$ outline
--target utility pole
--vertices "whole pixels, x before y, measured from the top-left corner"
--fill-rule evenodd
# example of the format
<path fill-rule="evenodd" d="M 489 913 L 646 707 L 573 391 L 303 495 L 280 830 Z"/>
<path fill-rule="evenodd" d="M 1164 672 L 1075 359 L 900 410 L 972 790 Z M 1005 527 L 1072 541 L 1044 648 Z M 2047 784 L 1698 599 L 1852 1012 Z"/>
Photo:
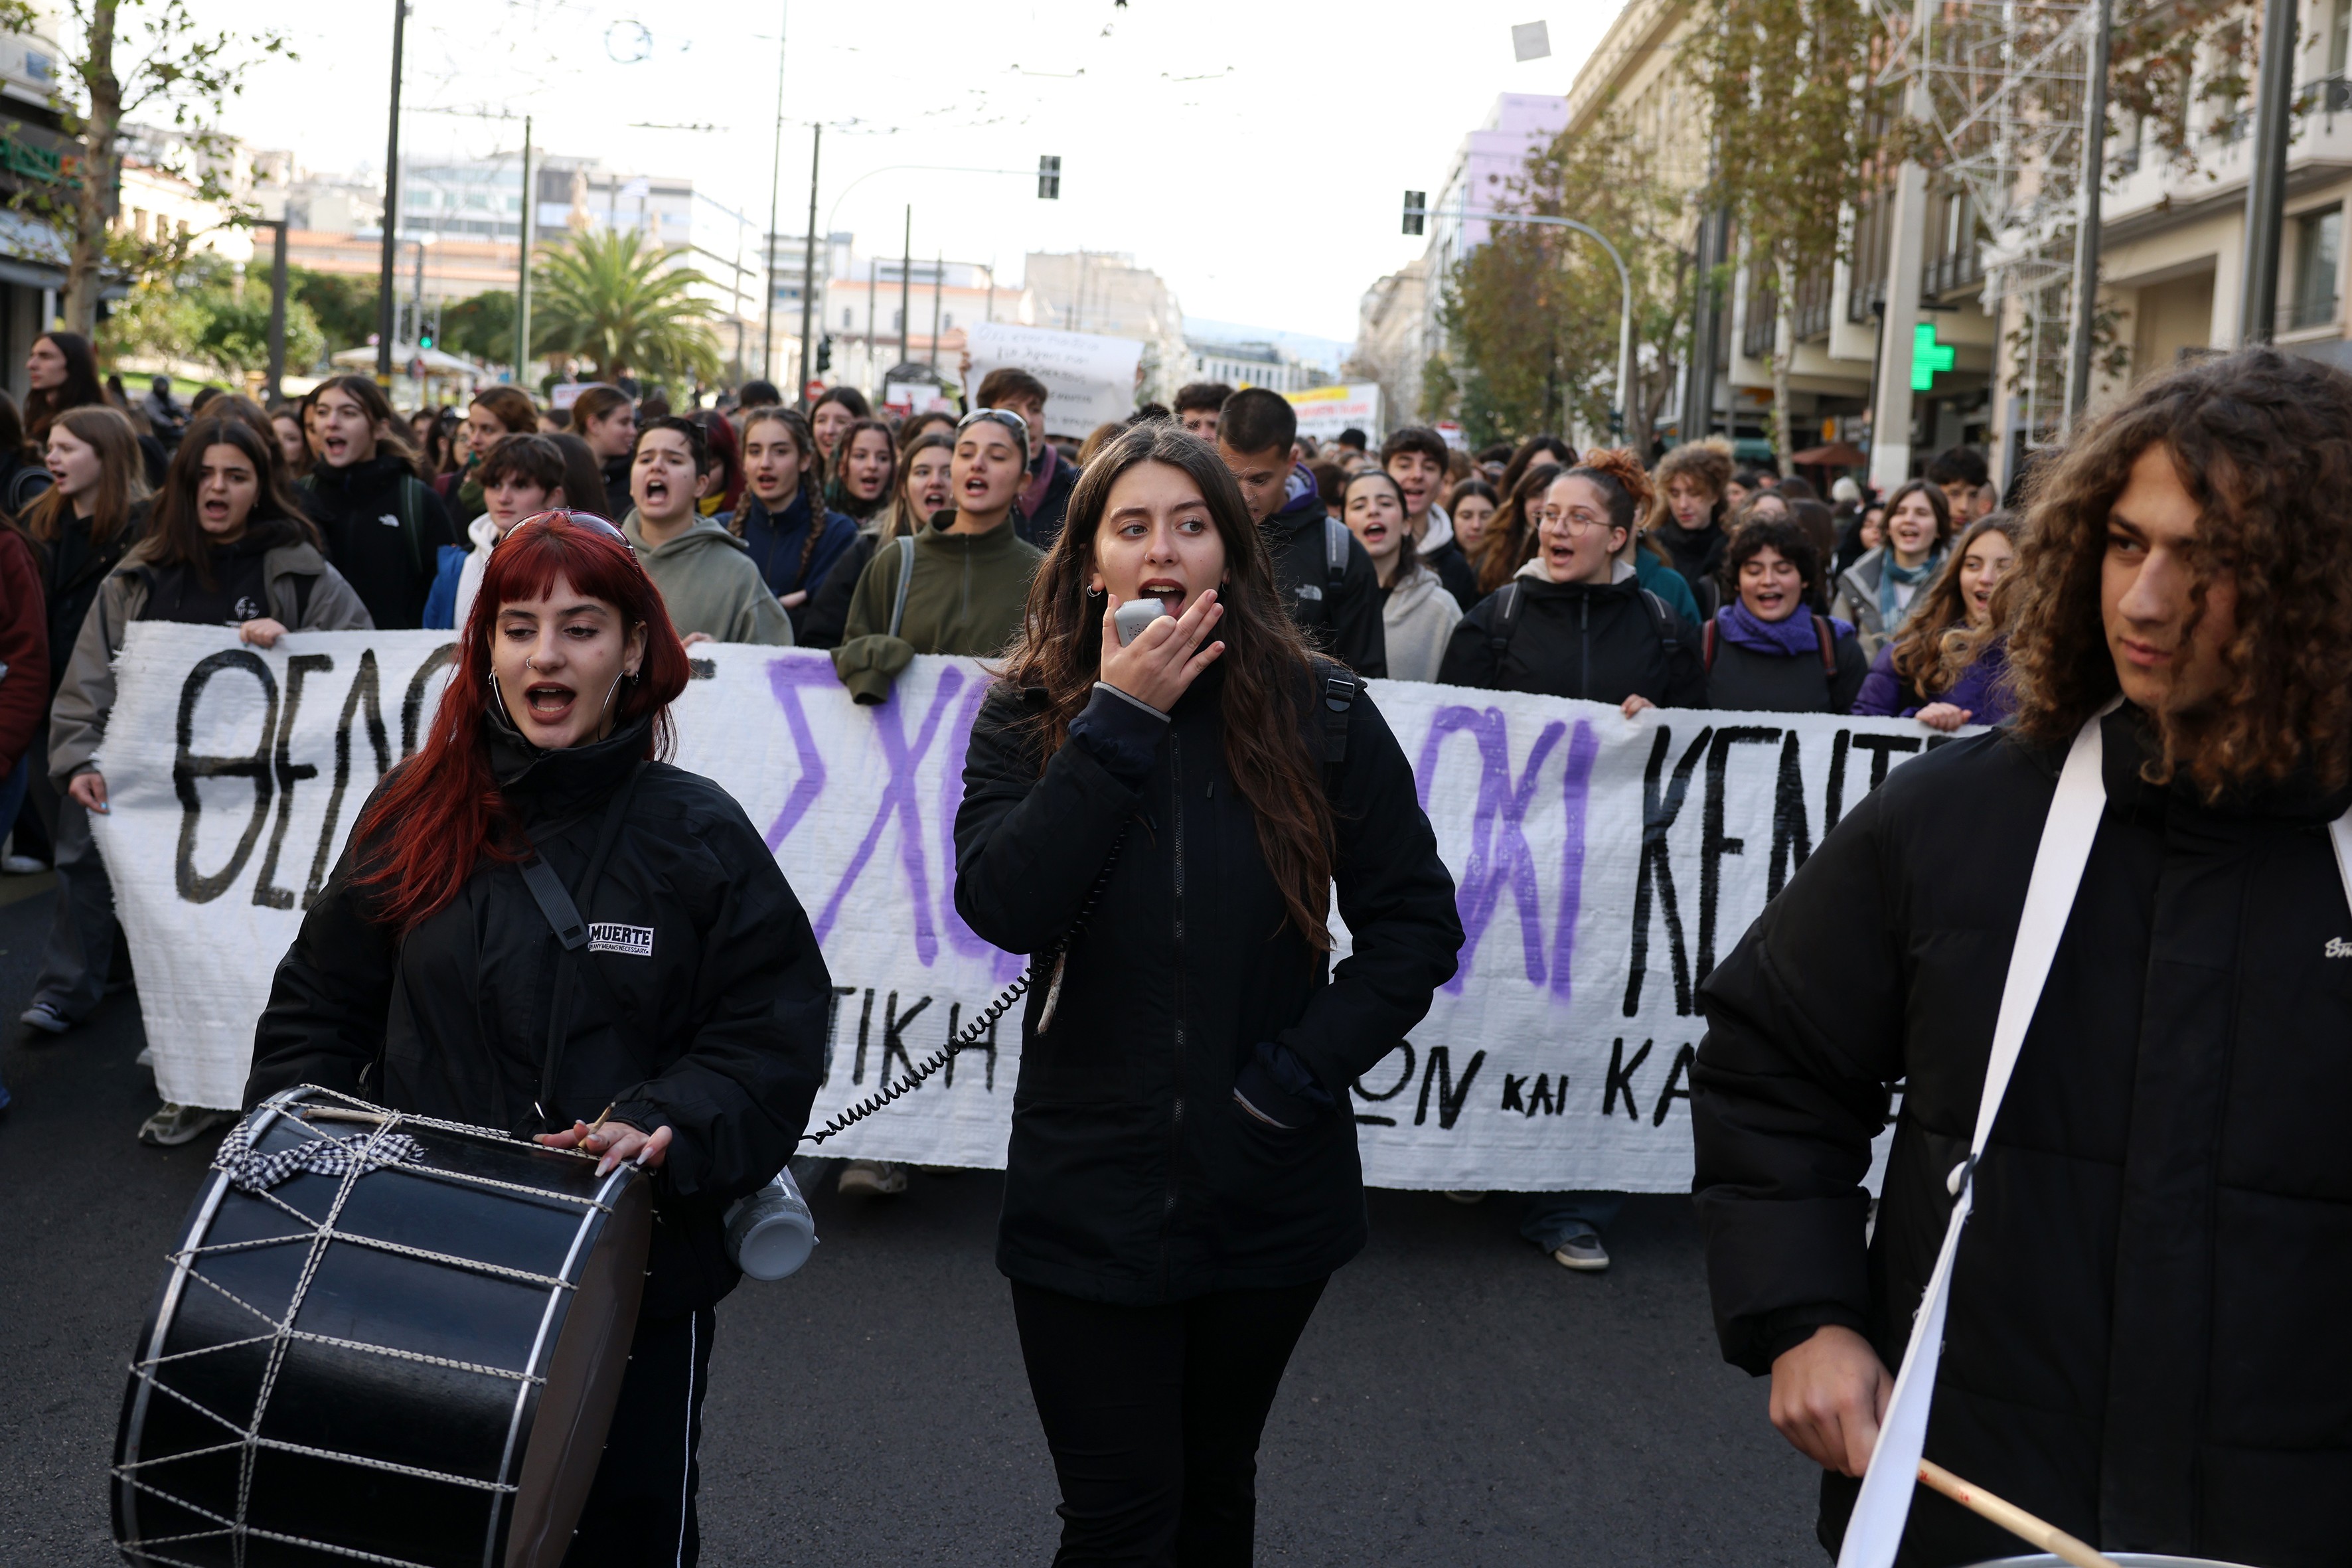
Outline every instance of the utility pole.
<path fill-rule="evenodd" d="M 816 235 L 816 214 L 821 149 L 822 124 L 813 130 L 812 158 L 807 226 L 804 236 L 803 280 L 798 378 L 791 398 L 795 405 L 805 406 L 807 402 L 806 387 L 814 363 L 813 321 Z M 830 271 L 828 250 L 828 279 Z"/>
<path fill-rule="evenodd" d="M 784 121 L 785 83 L 785 24 L 788 18 L 788 0 L 780 8 L 777 101 L 772 149 L 771 204 L 767 229 L 767 255 L 764 271 L 767 297 L 763 312 L 762 377 L 772 374 L 774 357 L 773 338 L 777 233 L 781 170 L 781 144 Z"/>
<path fill-rule="evenodd" d="M 394 0 L 395 16 L 393 38 L 390 101 L 381 260 L 376 377 L 380 385 L 389 385 L 392 377 L 394 340 L 397 334 L 396 270 L 399 211 L 399 142 L 406 0 Z"/>
<path fill-rule="evenodd" d="M 521 170 L 523 193 L 520 231 L 520 255 L 515 317 L 514 380 L 519 384 L 524 384 L 531 341 L 531 271 L 535 242 L 536 176 L 532 163 L 532 120 L 526 115 Z"/>
<path fill-rule="evenodd" d="M 2265 0 L 2260 44 L 2254 142 L 2247 187 L 2238 347 L 2271 342 L 2275 328 L 2287 149 L 2292 125 L 2293 76 L 2297 19 L 2295 0 Z"/>
<path fill-rule="evenodd" d="M 281 217 L 264 220 L 271 233 L 269 250 L 269 379 L 267 384 L 269 402 L 276 403 L 282 395 L 286 379 L 286 220 Z"/>
<path fill-rule="evenodd" d="M 935 261 L 933 321 L 931 326 L 929 363 L 935 376 L 938 373 L 944 268 L 943 251 Z"/>
<path fill-rule="evenodd" d="M 909 354 L 911 246 L 911 205 L 905 207 L 905 225 L 902 242 L 901 300 L 899 316 L 899 364 L 908 363 Z"/>
<path fill-rule="evenodd" d="M 2071 436 L 2086 409 L 2090 395 L 2100 257 L 2105 121 L 2110 51 L 2111 0 L 2098 0 L 2088 43 L 2090 65 L 2086 84 L 2080 199 L 2068 363 L 2062 412 L 2063 426 Z"/>

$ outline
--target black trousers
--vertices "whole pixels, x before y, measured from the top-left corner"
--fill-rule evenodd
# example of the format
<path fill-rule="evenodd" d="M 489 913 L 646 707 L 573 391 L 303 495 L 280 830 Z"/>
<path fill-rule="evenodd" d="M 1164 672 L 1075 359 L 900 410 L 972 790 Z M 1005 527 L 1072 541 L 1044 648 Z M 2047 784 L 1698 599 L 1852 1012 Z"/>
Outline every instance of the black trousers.
<path fill-rule="evenodd" d="M 1159 1568 L 1248 1568 L 1254 1551 L 1255 1457 L 1265 1422 L 1288 1360 L 1328 1279 L 1289 1288 L 1216 1293 L 1166 1306 L 1131 1307 L 1091 1302 L 1018 1281 L 1011 1287 L 1024 1363 L 1058 1477 L 1064 1526 L 1055 1568 L 1123 1563 Z"/>
<path fill-rule="evenodd" d="M 593 1487 L 563 1568 L 689 1568 L 698 1561 L 699 1539 L 695 1500 L 699 1480 L 697 1458 L 716 1314 L 706 1307 L 671 1319 L 639 1319 L 613 1423 Z"/>

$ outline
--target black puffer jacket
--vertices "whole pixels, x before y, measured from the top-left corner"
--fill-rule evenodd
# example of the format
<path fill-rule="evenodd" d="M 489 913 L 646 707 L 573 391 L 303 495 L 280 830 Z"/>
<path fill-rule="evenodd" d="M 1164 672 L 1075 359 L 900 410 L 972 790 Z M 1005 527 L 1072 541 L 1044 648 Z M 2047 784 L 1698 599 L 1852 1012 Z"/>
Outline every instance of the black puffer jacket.
<path fill-rule="evenodd" d="M 375 458 L 339 469 L 320 465 L 302 480 L 304 504 L 324 536 L 329 560 L 359 594 L 378 630 L 420 628 L 424 607 L 438 569 L 439 546 L 461 544 L 441 499 L 394 454 L 381 451 Z"/>
<path fill-rule="evenodd" d="M 1631 574 L 1611 584 L 1559 584 L 1525 574 L 1479 603 L 1455 626 L 1438 675 L 1439 683 L 1486 689 L 1519 691 L 1615 703 L 1637 693 L 1661 708 L 1706 707 L 1706 684 L 1696 631 L 1643 591 Z M 1494 647 L 1507 614 L 1507 595 L 1522 595 L 1516 621 L 1499 655 Z"/>
<path fill-rule="evenodd" d="M 590 923 L 617 926 L 611 948 L 565 956 L 515 865 L 484 861 L 456 899 L 401 939 L 369 917 L 373 896 L 352 884 L 354 852 L 348 849 L 279 966 L 257 1031 L 247 1103 L 308 1081 L 399 1109 L 529 1134 L 611 1114 L 646 1131 L 668 1124 L 675 1138 L 656 1183 L 657 1219 L 644 1310 L 661 1317 L 715 1301 L 740 1278 L 724 1255 L 719 1218 L 727 1204 L 770 1179 L 793 1152 L 819 1083 L 830 978 L 801 905 L 737 802 L 711 781 L 660 763 L 642 763 L 646 731 L 642 722 L 591 747 L 533 754 L 506 733 L 491 752 L 506 801 Z M 616 1027 L 574 965 L 593 963 L 635 1021 Z M 585 872 L 610 822 L 614 833 L 593 892 L 583 897 Z M 553 1083 L 542 1082 L 551 1037 L 562 1042 Z M 609 810 L 621 790 L 629 790 L 624 816 Z"/>
<path fill-rule="evenodd" d="M 101 544 L 91 543 L 89 521 L 66 513 L 58 540 L 37 543 L 48 639 L 48 686 L 51 698 L 63 683 L 81 627 L 104 582 L 145 534 L 149 504 L 143 500 L 131 506 L 128 524 Z"/>
<path fill-rule="evenodd" d="M 1343 525 L 1335 536 L 1318 496 L 1309 489 L 1295 507 L 1268 516 L 1259 527 L 1274 565 L 1277 593 L 1291 617 L 1314 647 L 1342 663 L 1367 680 L 1387 676 L 1382 601 L 1376 571 L 1362 546 Z M 1334 540 L 1344 541 L 1345 561 L 1335 589 L 1330 567 Z"/>
<path fill-rule="evenodd" d="M 2325 826 L 2352 797 L 2284 787 L 2221 808 L 2140 782 L 2141 725 L 2128 708 L 2105 721 L 2105 810 L 2065 932 L 1985 1153 L 1958 1261 L 1926 1452 L 1955 1472 L 2099 1545 L 2293 1568 L 2344 1563 L 2352 1541 L 2352 1362 L 2342 1317 L 2352 1290 L 2352 920 Z M 1947 1175 L 1967 1152 L 2026 885 L 2063 754 L 1999 733 L 1964 740 L 1904 766 L 1844 819 L 1702 987 L 1708 1028 L 1694 1072 L 1695 1179 L 1726 1359 L 1755 1373 L 1820 1323 L 1855 1327 L 1895 1367 L 1950 1215 Z M 2011 1555 L 2013 1539 L 1922 1490 L 1899 1563 L 1939 1566 Z M 1874 1236 L 1865 1251 L 1863 1176 L 1895 1082 L 1907 1079 Z M 1826 1476 L 1823 1542 L 1840 1540 L 1859 1483 Z"/>
<path fill-rule="evenodd" d="M 958 824 L 957 908 L 975 931 L 1011 952 L 1039 952 L 1073 921 L 1107 860 L 1112 866 L 1094 913 L 1072 942 L 1053 1027 L 1039 1032 L 1044 985 L 1028 994 L 997 1261 L 1010 1278 L 1087 1299 L 1135 1305 L 1175 1301 L 1214 1290 L 1288 1286 L 1326 1276 L 1363 1247 L 1367 1224 L 1349 1088 L 1424 1016 L 1433 989 L 1452 975 L 1462 937 L 1451 880 L 1418 804 L 1412 770 L 1371 700 L 1359 695 L 1347 715 L 1347 756 L 1335 773 L 1337 906 L 1353 937 L 1353 954 L 1334 968 L 1293 927 L 1258 847 L 1255 816 L 1224 767 L 1220 668 L 1213 665 L 1164 720 L 1103 688 L 1040 775 L 1020 693 L 998 687 L 972 729 Z M 1233 1101 L 1235 1084 L 1254 1077 L 1263 1042 L 1312 1079 L 1299 1098 L 1273 1103 L 1287 1131 L 1257 1121 Z"/>

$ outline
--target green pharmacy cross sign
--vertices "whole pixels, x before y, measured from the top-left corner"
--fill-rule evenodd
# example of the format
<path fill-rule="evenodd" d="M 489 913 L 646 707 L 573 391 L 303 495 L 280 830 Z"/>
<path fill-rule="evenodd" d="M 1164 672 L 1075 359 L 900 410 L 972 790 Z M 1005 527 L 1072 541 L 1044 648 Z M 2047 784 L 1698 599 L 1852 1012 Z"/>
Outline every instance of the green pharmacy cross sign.
<path fill-rule="evenodd" d="M 1950 372 L 1956 365 L 1956 349 L 1952 346 L 1937 342 L 1935 323 L 1922 321 L 1915 326 L 1911 382 L 1911 387 L 1916 393 L 1932 390 L 1934 375 L 1939 372 Z"/>

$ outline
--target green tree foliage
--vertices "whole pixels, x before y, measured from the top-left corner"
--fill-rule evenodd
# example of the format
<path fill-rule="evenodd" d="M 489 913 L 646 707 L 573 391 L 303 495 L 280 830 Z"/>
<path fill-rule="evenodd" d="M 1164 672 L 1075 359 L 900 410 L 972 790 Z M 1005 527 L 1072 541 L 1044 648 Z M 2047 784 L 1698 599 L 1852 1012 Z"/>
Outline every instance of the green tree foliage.
<path fill-rule="evenodd" d="M 62 6 L 38 7 L 26 0 L 0 0 L 0 31 L 21 34 L 39 31 L 42 9 L 54 18 L 55 42 L 62 52 L 50 100 L 67 135 L 82 142 L 84 152 L 66 190 L 31 186 L 11 200 L 57 226 L 67 240 L 68 258 L 60 312 L 68 330 L 93 332 L 103 270 L 110 262 L 137 279 L 168 274 L 187 259 L 189 235 L 135 243 L 110 228 L 121 166 L 124 121 L 137 117 L 171 127 L 164 171 L 191 181 L 199 199 L 230 207 L 230 223 L 248 222 L 252 215 L 233 210 L 232 193 L 222 177 L 236 148 L 217 125 L 250 67 L 266 57 L 296 58 L 280 33 L 223 31 L 216 17 L 197 16 L 194 0 L 68 0 Z"/>
<path fill-rule="evenodd" d="M 505 363 L 513 359 L 516 308 L 515 294 L 507 290 L 490 290 L 448 305 L 442 310 L 442 348 L 488 363 Z"/>
<path fill-rule="evenodd" d="M 233 268 L 209 253 L 197 253 L 175 271 L 140 282 L 100 326 L 97 346 L 110 363 L 125 358 L 201 363 L 232 382 L 267 368 L 270 291 L 265 277 L 239 278 Z M 318 363 L 327 344 L 316 316 L 299 298 L 289 299 L 287 318 L 287 364 L 293 369 Z"/>
<path fill-rule="evenodd" d="M 569 358 L 591 367 L 597 380 L 612 381 L 629 372 L 643 377 L 689 376 L 711 381 L 719 374 L 719 355 L 711 326 L 712 305 L 690 290 L 709 279 L 676 261 L 682 252 L 644 244 L 635 231 L 575 234 L 567 244 L 541 254 L 535 266 L 533 352 Z"/>
<path fill-rule="evenodd" d="M 1770 286 L 1777 316 L 1773 354 L 1774 446 L 1784 473 L 1792 452 L 1790 364 L 1794 347 L 1794 310 L 1800 275 L 1827 266 L 1846 249 L 1848 205 L 1870 186 L 1892 106 L 1874 82 L 1875 56 L 1885 43 L 1865 0 L 1709 0 L 1698 53 L 1714 135 L 1717 172 L 1706 198 L 1731 210 L 1744 242 L 1747 266 Z"/>
<path fill-rule="evenodd" d="M 378 329 L 380 290 L 375 277 L 319 272 L 309 268 L 289 266 L 289 294 L 312 314 L 324 336 L 327 354 L 366 344 Z"/>
<path fill-rule="evenodd" d="M 1496 225 L 1486 244 L 1469 253 L 1445 281 L 1439 310 L 1456 360 L 1443 376 L 1424 372 L 1424 399 L 1457 408 L 1467 436 L 1476 444 L 1564 429 L 1571 416 L 1588 430 L 1608 431 L 1614 400 L 1622 289 L 1615 265 L 1591 237 L 1545 226 Z M 1564 134 L 1534 154 L 1498 207 L 1577 219 L 1609 236 L 1624 258 L 1633 288 L 1635 367 L 1626 441 L 1647 449 L 1659 414 L 1669 398 L 1688 327 L 1695 262 L 1682 207 L 1655 174 L 1648 148 L 1611 121 L 1580 137 Z"/>

